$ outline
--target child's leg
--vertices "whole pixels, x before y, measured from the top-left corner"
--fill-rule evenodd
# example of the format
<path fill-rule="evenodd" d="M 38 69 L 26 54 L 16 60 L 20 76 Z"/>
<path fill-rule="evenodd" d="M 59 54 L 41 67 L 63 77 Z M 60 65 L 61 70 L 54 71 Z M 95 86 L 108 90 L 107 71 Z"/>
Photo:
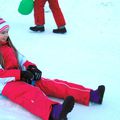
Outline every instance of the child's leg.
<path fill-rule="evenodd" d="M 82 85 L 77 84 L 70 82 L 65 81 L 57 79 L 54 80 L 57 82 L 59 82 L 64 83 L 70 86 L 71 87 L 72 87 L 85 90 L 90 90 L 90 88 L 87 88 Z"/>
<path fill-rule="evenodd" d="M 83 89 L 88 90 L 86 89 L 90 90 L 90 102 L 93 102 L 98 104 L 102 104 L 104 94 L 105 90 L 105 86 L 103 85 L 97 86 L 99 87 L 95 90 L 87 88 L 84 87 L 84 86 L 72 83 L 69 82 L 56 79 L 55 80 L 55 81 L 64 83 L 72 87 L 80 89 Z"/>
<path fill-rule="evenodd" d="M 46 96 L 39 88 L 28 84 L 23 82 L 17 81 L 15 82 L 11 82 L 7 83 L 2 92 L 2 95 L 7 97 L 12 101 L 20 105 L 24 108 L 26 109 L 35 115 L 38 116 L 44 120 L 48 120 L 52 109 L 52 105 L 55 104 L 56 104 L 58 103 L 51 100 L 47 97 Z"/>
<path fill-rule="evenodd" d="M 88 89 L 80 85 L 79 85 L 72 83 L 67 82 L 60 80 L 53 80 L 42 78 L 40 81 L 36 82 L 36 86 L 37 86 L 47 95 L 59 98 L 65 98 L 65 97 L 70 95 L 74 97 L 76 102 L 86 105 L 89 105 L 90 95 L 90 89 Z"/>

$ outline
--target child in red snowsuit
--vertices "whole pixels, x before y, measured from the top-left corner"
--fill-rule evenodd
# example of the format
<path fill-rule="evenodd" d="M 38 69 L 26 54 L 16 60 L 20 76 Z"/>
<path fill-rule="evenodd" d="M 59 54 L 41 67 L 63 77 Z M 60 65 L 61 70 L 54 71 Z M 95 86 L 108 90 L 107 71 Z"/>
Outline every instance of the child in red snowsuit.
<path fill-rule="evenodd" d="M 9 27 L 4 20 L 0 18 L 0 93 L 8 98 L 12 101 L 20 105 L 24 108 L 31 112 L 33 114 L 43 119 L 44 120 L 67 120 L 67 114 L 73 110 L 74 104 L 75 101 L 81 104 L 88 105 L 89 105 L 89 102 L 93 102 L 98 104 L 102 104 L 103 97 L 105 89 L 104 85 L 99 86 L 97 90 L 93 90 L 88 88 L 86 88 L 80 85 L 72 83 L 57 79 L 53 80 L 48 79 L 41 77 L 42 73 L 37 67 L 34 63 L 32 63 L 25 58 L 24 56 L 19 53 L 13 45 L 8 35 L 8 29 Z M 51 100 L 46 96 L 51 96 L 64 99 L 64 100 L 63 104 L 61 104 L 52 100 Z M 35 81 L 35 86 L 31 85 L 33 81 Z"/>
<path fill-rule="evenodd" d="M 35 0 L 34 3 L 34 17 L 36 26 L 32 27 L 30 27 L 30 30 L 35 31 L 39 31 L 43 32 L 45 29 L 44 30 L 45 18 L 44 7 L 46 2 L 48 1 L 50 9 L 51 9 L 53 16 L 58 28 L 53 30 L 54 33 L 66 33 L 65 23 L 66 25 L 66 23 L 63 15 L 61 10 L 59 6 L 58 0 Z"/>

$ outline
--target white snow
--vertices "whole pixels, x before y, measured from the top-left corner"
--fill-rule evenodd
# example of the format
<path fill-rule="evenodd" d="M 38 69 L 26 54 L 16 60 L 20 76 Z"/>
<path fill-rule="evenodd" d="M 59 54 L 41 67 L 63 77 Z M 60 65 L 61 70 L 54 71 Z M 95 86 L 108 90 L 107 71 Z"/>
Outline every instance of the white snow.
<path fill-rule="evenodd" d="M 68 115 L 69 120 L 120 120 L 120 96 L 119 92 L 120 80 L 120 19 L 120 0 L 59 0 L 60 5 L 64 15 L 67 23 L 66 27 L 68 32 L 64 35 L 51 33 L 56 26 L 52 15 L 47 4 L 45 8 L 46 11 L 45 16 L 46 21 L 45 28 L 45 32 L 41 33 L 35 33 L 30 31 L 29 27 L 34 25 L 33 11 L 30 15 L 25 16 L 18 13 L 17 9 L 19 4 L 21 0 L 0 0 L 0 17 L 4 18 L 11 26 L 9 34 L 11 39 L 18 50 L 30 60 L 38 65 L 39 69 L 41 69 L 44 77 L 51 78 L 57 78 L 80 84 L 95 89 L 101 84 L 103 84 L 106 86 L 106 90 L 103 103 L 102 105 L 91 104 L 87 107 L 79 104 L 75 104 L 74 110 Z M 17 105 L 0 95 L 0 120 L 38 120 L 41 119 L 33 115 L 18 105 Z M 55 98 L 51 98 L 60 102 L 64 101 Z"/>

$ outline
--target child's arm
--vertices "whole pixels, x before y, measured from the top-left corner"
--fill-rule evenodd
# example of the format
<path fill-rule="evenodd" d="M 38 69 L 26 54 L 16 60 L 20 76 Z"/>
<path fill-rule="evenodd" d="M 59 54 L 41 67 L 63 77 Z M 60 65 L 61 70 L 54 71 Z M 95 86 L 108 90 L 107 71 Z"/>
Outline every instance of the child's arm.
<path fill-rule="evenodd" d="M 4 87 L 8 82 L 13 81 L 20 80 L 20 70 L 4 70 L 0 64 L 0 93 L 1 93 Z"/>
<path fill-rule="evenodd" d="M 8 83 L 6 82 L 15 81 L 22 81 L 26 82 L 30 84 L 32 81 L 34 77 L 34 75 L 29 71 L 22 71 L 18 69 L 16 69 L 4 70 L 0 64 L 0 89 L 2 85 L 3 86 L 4 86 Z"/>
<path fill-rule="evenodd" d="M 0 66 L 0 79 L 5 79 L 3 80 L 7 82 L 11 81 L 20 80 L 20 73 L 21 71 L 17 69 L 5 70 L 3 69 L 1 65 Z"/>
<path fill-rule="evenodd" d="M 18 69 L 4 70 L 0 64 L 0 95 L 4 87 L 8 82 L 15 81 L 23 81 L 28 83 L 31 84 L 33 76 L 33 74 L 28 71 L 22 71 Z"/>
<path fill-rule="evenodd" d="M 27 70 L 28 66 L 32 66 L 30 65 L 35 66 L 37 66 L 35 64 L 27 60 L 25 56 L 24 56 L 20 53 L 18 51 L 18 60 L 20 67 L 21 70 Z"/>

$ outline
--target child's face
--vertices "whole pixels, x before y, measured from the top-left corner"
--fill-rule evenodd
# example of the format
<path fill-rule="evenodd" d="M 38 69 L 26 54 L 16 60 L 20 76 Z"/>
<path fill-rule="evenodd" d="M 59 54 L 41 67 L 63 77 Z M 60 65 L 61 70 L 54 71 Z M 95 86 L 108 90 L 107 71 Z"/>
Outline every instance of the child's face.
<path fill-rule="evenodd" d="M 8 30 L 3 30 L 5 31 L 0 32 L 0 41 L 6 41 L 8 37 Z"/>

